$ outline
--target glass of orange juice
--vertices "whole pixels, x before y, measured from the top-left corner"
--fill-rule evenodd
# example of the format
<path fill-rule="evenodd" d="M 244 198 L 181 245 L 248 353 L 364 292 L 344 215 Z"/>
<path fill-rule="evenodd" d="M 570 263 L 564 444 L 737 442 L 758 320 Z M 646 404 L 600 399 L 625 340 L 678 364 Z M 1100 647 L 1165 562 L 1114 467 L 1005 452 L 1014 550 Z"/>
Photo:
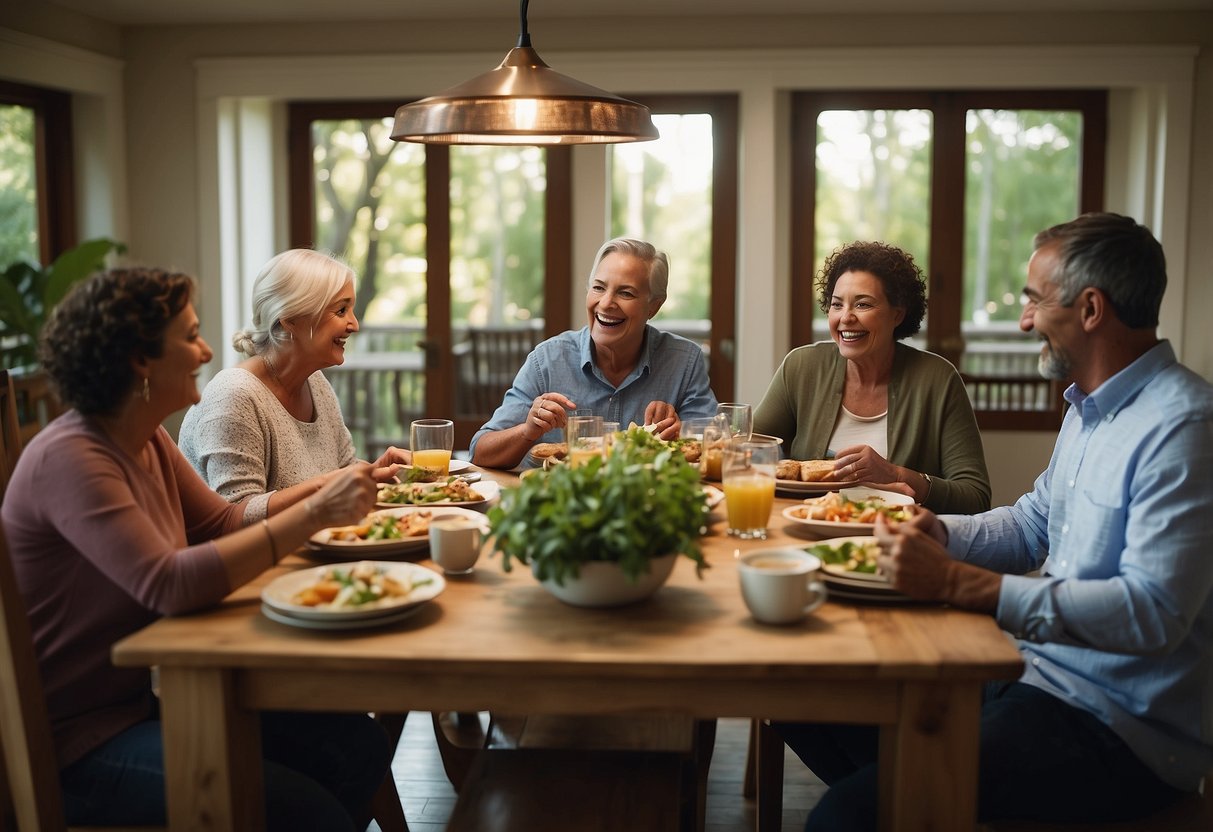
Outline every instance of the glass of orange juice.
<path fill-rule="evenodd" d="M 743 539 L 766 539 L 767 525 L 774 502 L 776 465 L 779 458 L 779 444 L 772 442 L 733 439 L 723 450 L 722 478 L 727 510 L 727 534 Z"/>
<path fill-rule="evenodd" d="M 414 467 L 426 469 L 441 477 L 448 476 L 454 441 L 453 421 L 445 419 L 423 419 L 413 421 L 410 426 L 410 446 L 412 453 L 412 463 Z"/>
<path fill-rule="evenodd" d="M 585 463 L 595 456 L 601 457 L 604 452 L 604 422 L 601 416 L 570 416 L 567 421 L 566 434 L 568 448 L 567 463 L 574 467 Z"/>

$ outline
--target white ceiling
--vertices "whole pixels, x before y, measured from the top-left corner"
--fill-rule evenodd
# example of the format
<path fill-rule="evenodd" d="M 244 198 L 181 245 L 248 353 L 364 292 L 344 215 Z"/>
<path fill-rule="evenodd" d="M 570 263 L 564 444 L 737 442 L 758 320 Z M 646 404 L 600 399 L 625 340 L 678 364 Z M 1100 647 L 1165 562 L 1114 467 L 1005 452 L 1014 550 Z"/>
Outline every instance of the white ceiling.
<path fill-rule="evenodd" d="M 528 16 L 532 28 L 544 19 L 617 16 L 628 17 L 803 14 L 808 13 L 1005 13 L 1083 11 L 1125 12 L 1155 10 L 1213 10 L 1213 0 L 537 0 L 530 4 Z M 257 22 L 460 19 L 517 17 L 519 6 L 513 0 L 271 0 L 49 0 L 91 17 L 121 25 L 246 23 Z"/>

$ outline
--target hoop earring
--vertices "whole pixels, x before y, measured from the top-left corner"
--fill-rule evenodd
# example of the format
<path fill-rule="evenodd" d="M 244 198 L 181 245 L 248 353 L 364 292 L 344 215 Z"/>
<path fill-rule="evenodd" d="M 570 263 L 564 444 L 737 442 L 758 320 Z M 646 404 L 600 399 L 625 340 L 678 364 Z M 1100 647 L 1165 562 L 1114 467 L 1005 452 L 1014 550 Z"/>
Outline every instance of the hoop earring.
<path fill-rule="evenodd" d="M 142 397 L 145 403 L 150 403 L 150 386 L 148 377 L 143 377 L 142 393 Z"/>

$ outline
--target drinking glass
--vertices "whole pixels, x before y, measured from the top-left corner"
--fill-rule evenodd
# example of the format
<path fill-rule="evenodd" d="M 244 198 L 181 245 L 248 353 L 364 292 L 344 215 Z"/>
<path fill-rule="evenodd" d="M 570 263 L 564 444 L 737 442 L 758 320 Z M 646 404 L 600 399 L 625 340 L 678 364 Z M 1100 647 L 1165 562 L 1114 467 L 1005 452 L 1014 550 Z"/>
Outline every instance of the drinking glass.
<path fill-rule="evenodd" d="M 604 441 L 605 452 L 610 453 L 613 448 L 617 434 L 620 430 L 620 422 L 616 421 L 603 421 Z"/>
<path fill-rule="evenodd" d="M 728 535 L 743 539 L 766 539 L 766 528 L 774 502 L 776 466 L 779 458 L 779 445 L 773 442 L 732 439 L 723 451 L 723 487 L 727 507 Z"/>
<path fill-rule="evenodd" d="M 691 455 L 690 458 L 698 460 L 696 464 L 700 467 L 702 477 L 704 471 L 705 461 L 705 451 L 704 436 L 705 430 L 715 427 L 719 428 L 721 423 L 717 417 L 694 417 L 681 422 L 680 438 L 684 440 L 692 440 L 696 446 L 697 455 Z M 719 480 L 719 471 L 717 477 Z"/>
<path fill-rule="evenodd" d="M 711 423 L 704 426 L 702 440 L 703 449 L 700 462 L 701 476 L 705 479 L 713 481 L 722 481 L 723 457 L 725 448 L 731 439 L 729 429 L 723 416 L 718 415 L 712 419 Z"/>
<path fill-rule="evenodd" d="M 601 416 L 571 416 L 568 420 L 566 431 L 568 448 L 567 463 L 574 467 L 585 463 L 595 456 L 602 457 L 604 450 L 604 422 Z"/>
<path fill-rule="evenodd" d="M 449 467 L 454 441 L 453 421 L 445 419 L 423 419 L 413 421 L 410 426 L 410 446 L 412 453 L 412 463 L 414 467 L 423 468 L 444 478 L 449 475 Z"/>
<path fill-rule="evenodd" d="M 720 403 L 718 407 L 717 414 L 724 417 L 731 438 L 749 439 L 751 435 L 753 422 L 751 405 L 740 403 Z"/>

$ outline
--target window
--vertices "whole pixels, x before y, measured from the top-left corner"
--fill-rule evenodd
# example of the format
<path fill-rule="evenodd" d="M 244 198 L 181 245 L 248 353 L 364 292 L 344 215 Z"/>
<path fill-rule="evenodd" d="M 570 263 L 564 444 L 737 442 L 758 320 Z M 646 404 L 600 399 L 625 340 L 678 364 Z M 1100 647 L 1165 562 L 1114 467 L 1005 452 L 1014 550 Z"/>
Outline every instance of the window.
<path fill-rule="evenodd" d="M 76 243 L 72 175 L 70 96 L 65 93 L 0 80 L 0 268 L 21 258 L 48 265 L 59 253 Z"/>
<path fill-rule="evenodd" d="M 634 97 L 650 107 L 661 137 L 655 141 L 611 146 L 611 236 L 631 236 L 647 240 L 669 254 L 671 263 L 668 298 L 653 325 L 700 342 L 707 353 L 712 388 L 721 401 L 733 398 L 737 229 L 737 103 L 734 95 L 669 95 Z"/>
<path fill-rule="evenodd" d="M 918 345 L 947 357 L 962 371 L 982 427 L 1010 429 L 1056 429 L 1061 410 L 1059 385 L 1042 379 L 1036 371 L 1039 343 L 1017 327 L 1032 236 L 1041 229 L 1102 206 L 1106 96 L 1101 92 L 1042 91 L 1038 92 L 912 92 L 796 95 L 794 101 L 793 276 L 791 329 L 794 345 L 826 337 L 824 321 L 814 321 L 813 278 L 829 250 L 853 239 L 879 239 L 909 250 L 928 277 L 929 311 Z"/>
<path fill-rule="evenodd" d="M 408 435 L 408 421 L 425 416 L 455 417 L 457 445 L 463 447 L 500 401 L 531 346 L 546 335 L 568 329 L 570 302 L 569 152 L 567 148 L 444 146 L 392 142 L 389 135 L 396 102 L 303 102 L 290 104 L 291 245 L 320 247 L 345 257 L 359 275 L 356 310 L 362 326 L 342 366 L 329 371 L 360 452 L 371 456 Z"/>

